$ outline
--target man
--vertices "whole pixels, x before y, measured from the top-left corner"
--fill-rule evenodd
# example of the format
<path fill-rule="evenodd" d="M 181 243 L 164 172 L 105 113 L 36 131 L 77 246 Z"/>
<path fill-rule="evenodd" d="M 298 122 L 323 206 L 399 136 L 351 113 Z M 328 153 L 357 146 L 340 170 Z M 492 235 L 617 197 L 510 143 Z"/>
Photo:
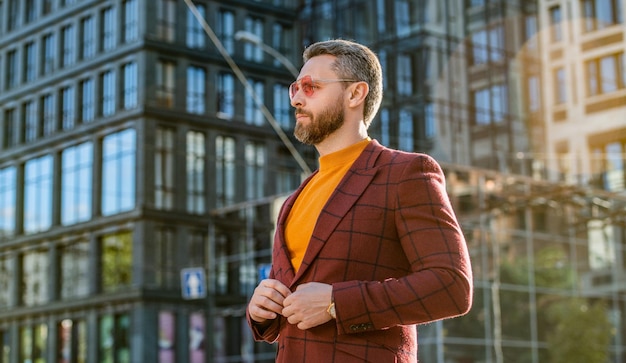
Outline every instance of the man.
<path fill-rule="evenodd" d="M 380 105 L 382 97 L 382 70 L 376 55 L 367 47 L 346 40 L 331 40 L 310 45 L 303 54 L 304 64 L 296 81 L 290 86 L 290 98 L 296 117 L 295 135 L 302 143 L 314 145 L 319 153 L 319 167 L 284 204 L 279 215 L 273 250 L 273 262 L 269 278 L 260 282 L 250 300 L 247 311 L 248 321 L 257 340 L 278 341 L 276 362 L 376 362 L 417 362 L 417 324 L 465 314 L 470 309 L 472 298 L 472 273 L 466 244 L 446 193 L 444 176 L 438 164 L 430 156 L 388 149 L 368 137 L 367 130 Z"/>

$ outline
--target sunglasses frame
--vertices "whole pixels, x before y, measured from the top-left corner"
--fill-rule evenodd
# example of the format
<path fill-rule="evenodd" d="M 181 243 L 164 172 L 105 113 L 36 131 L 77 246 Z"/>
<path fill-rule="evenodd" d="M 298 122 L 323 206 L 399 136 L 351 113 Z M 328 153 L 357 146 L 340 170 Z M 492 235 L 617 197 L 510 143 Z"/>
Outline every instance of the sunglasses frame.
<path fill-rule="evenodd" d="M 315 93 L 316 83 L 324 83 L 347 82 L 359 82 L 358 80 L 350 79 L 314 79 L 310 76 L 306 75 L 297 80 L 290 84 L 289 89 L 289 93 L 290 99 L 293 99 L 297 93 L 301 90 L 303 91 L 306 97 L 312 97 Z"/>

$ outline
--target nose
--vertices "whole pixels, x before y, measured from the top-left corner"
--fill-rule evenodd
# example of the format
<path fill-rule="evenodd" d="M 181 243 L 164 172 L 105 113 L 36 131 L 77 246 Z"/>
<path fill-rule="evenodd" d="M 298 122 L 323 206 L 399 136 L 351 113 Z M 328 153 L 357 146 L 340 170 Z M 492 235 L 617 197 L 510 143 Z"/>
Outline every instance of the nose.
<path fill-rule="evenodd" d="M 290 103 L 292 107 L 296 107 L 303 106 L 303 102 L 304 98 L 301 95 L 301 90 L 297 90 L 290 99 Z"/>

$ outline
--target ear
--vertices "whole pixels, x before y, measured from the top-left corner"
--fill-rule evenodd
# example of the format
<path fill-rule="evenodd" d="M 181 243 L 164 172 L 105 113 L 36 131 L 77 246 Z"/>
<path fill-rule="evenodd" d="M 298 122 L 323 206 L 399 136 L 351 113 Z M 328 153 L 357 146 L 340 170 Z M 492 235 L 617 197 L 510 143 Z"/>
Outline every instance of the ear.
<path fill-rule="evenodd" d="M 349 107 L 356 107 L 364 103 L 365 99 L 369 92 L 369 86 L 366 82 L 360 81 L 362 82 L 355 82 L 350 86 L 351 90 L 349 97 Z"/>

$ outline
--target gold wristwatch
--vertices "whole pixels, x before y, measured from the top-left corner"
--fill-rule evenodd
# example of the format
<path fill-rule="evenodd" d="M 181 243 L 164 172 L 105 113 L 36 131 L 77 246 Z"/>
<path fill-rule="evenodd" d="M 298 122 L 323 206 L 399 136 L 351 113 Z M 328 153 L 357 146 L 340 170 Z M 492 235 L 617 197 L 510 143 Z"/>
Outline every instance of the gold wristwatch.
<path fill-rule="evenodd" d="M 331 302 L 328 307 L 327 310 L 328 314 L 334 319 L 336 319 L 336 313 L 335 304 L 333 300 L 331 300 Z"/>

